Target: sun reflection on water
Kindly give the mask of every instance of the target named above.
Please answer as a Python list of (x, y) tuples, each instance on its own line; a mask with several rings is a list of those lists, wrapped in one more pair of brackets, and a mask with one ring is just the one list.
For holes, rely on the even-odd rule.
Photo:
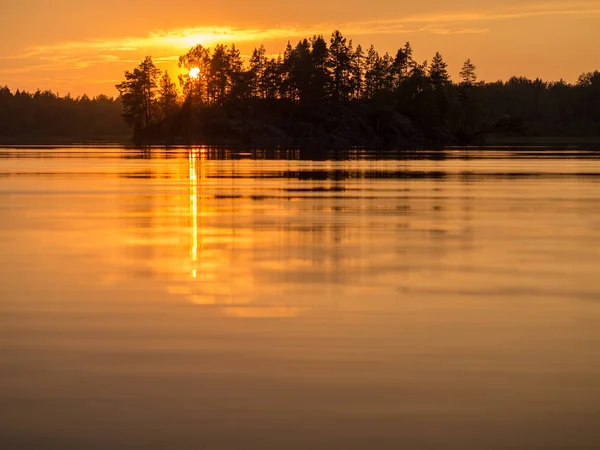
[(198, 208), (197, 185), (197, 179), (196, 164), (198, 153), (198, 149), (191, 149), (189, 153), (189, 169), (190, 191), (190, 200), (191, 240), (190, 238), (191, 246), (190, 254), (192, 265), (192, 269), (191, 274), (194, 279), (197, 275), (197, 271), (195, 264), (198, 258)]
[(189, 152), (189, 160), (190, 212), (190, 247), (191, 277), (197, 279), (197, 266), (199, 251), (199, 222), (200, 218), (199, 207), (198, 183), (206, 176), (205, 168), (202, 162), (207, 159), (207, 148), (192, 148)]

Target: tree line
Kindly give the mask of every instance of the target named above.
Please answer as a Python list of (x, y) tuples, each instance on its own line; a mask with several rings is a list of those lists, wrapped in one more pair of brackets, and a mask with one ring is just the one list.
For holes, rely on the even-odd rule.
[(61, 96), (50, 91), (37, 91), (33, 93), (17, 90), (13, 93), (8, 87), (0, 87), (0, 143), (68, 143), (76, 141), (111, 141), (128, 139), (131, 133), (121, 116), (122, 104), (120, 99), (101, 95), (91, 98), (86, 95), (75, 97), (69, 95)]
[(380, 53), (372, 46), (364, 49), (335, 30), (328, 40), (319, 35), (299, 40), (294, 47), (289, 41), (283, 52), (275, 56), (268, 55), (264, 46), (256, 47), (248, 58), (243, 58), (236, 45), (194, 46), (179, 58), (179, 68), (184, 72), (175, 81), (168, 72), (159, 70), (149, 55), (125, 75), (125, 79), (116, 86), (120, 97), (61, 97), (49, 91), (31, 93), (0, 88), (0, 139), (8, 141), (22, 137), (45, 139), (118, 139), (133, 129), (133, 138), (139, 142), (219, 143), (240, 142), (253, 145), (268, 144), (292, 145), (315, 142), (327, 145), (398, 145), (415, 146), (482, 143), (490, 136), (600, 136), (600, 75), (598, 71), (581, 74), (576, 83), (554, 82), (517, 77), (505, 81), (483, 82), (478, 79), (476, 66), (469, 58), (464, 62), (457, 80), (452, 79), (442, 55), (438, 52), (428, 61), (416, 61), (410, 42), (405, 43), (394, 53)]
[(442, 55), (437, 52), (430, 61), (415, 61), (411, 44), (407, 42), (393, 54), (380, 54), (372, 45), (366, 50), (344, 37), (340, 31), (334, 31), (328, 41), (322, 35), (300, 40), (294, 47), (289, 42), (281, 55), (269, 56), (262, 45), (254, 49), (246, 65), (236, 46), (216, 45), (212, 49), (197, 44), (179, 58), (179, 66), (185, 72), (178, 77), (182, 94), (168, 72), (162, 73), (147, 56), (134, 70), (125, 72), (126, 80), (117, 85), (124, 108), (123, 115), (137, 139), (187, 140), (234, 137), (252, 142), (254, 137), (264, 135), (329, 139), (345, 135), (381, 143), (418, 138), (425, 143), (481, 143), (487, 135), (542, 136), (598, 136), (600, 132), (600, 75), (598, 71), (582, 74), (575, 84), (514, 77), (508, 80), (489, 83), (479, 81), (476, 67), (470, 59), (466, 60), (456, 81), (451, 79)]

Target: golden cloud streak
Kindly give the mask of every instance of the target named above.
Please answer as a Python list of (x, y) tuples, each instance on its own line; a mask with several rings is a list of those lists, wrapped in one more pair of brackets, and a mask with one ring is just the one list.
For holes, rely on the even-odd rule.
[[(463, 26), (449, 27), (448, 24), (494, 21), (549, 16), (596, 15), (600, 12), (597, 2), (571, 2), (566, 5), (562, 3), (551, 3), (539, 4), (528, 10), (517, 10), (482, 12), (445, 13), (419, 15), (395, 19), (350, 22), (336, 26), (329, 24), (320, 24), (310, 27), (251, 28), (245, 29), (230, 27), (199, 27), (152, 31), (146, 36), (115, 39), (68, 42), (54, 45), (40, 46), (30, 49), (29, 56), (51, 52), (59, 52), (65, 50), (73, 51), (91, 49), (109, 52), (126, 52), (147, 49), (187, 49), (196, 44), (210, 45), (219, 42), (256, 42), (312, 35), (318, 32), (339, 28), (348, 36), (393, 33), (410, 33), (425, 32), (439, 34), (484, 33), (490, 30), (484, 27), (469, 27)], [(405, 28), (407, 24), (421, 25), (410, 29)]]
[(17, 67), (7, 67), (0, 69), (0, 73), (9, 74), (37, 71), (52, 71), (70, 68), (77, 69), (87, 68), (93, 65), (131, 62), (135, 63), (141, 54), (152, 54), (157, 63), (174, 63), (182, 52), (197, 44), (209, 46), (220, 42), (225, 43), (264, 42), (310, 36), (338, 28), (349, 37), (369, 35), (423, 33), (449, 35), (486, 33), (490, 31), (489, 22), (547, 16), (599, 15), (600, 9), (596, 0), (564, 3), (543, 3), (531, 6), (526, 10), (520, 9), (481, 12), (441, 13), (417, 15), (402, 18), (353, 22), (335, 25), (329, 24), (320, 24), (309, 27), (252, 28), (247, 29), (231, 27), (209, 27), (205, 26), (167, 30), (155, 30), (144, 36), (64, 42), (56, 44), (32, 47), (22, 54), (14, 57), (6, 56), (0, 59), (16, 61), (21, 60), (28, 60), (30, 64), (21, 64)]

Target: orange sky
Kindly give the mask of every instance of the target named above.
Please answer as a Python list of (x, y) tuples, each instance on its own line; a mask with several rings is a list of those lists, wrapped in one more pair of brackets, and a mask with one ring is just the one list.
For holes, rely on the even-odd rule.
[(8, 0), (0, 16), (0, 85), (7, 85), (12, 89), (50, 89), (63, 94), (116, 94), (114, 84), (122, 80), (124, 70), (130, 69), (149, 53), (161, 68), (176, 72), (176, 58), (194, 44), (235, 43), (246, 56), (255, 46), (263, 42), (271, 54), (282, 52), (288, 39), (295, 43), (299, 38), (321, 33), (328, 37), (333, 29), (339, 28), (344, 35), (365, 47), (373, 43), (380, 52), (393, 52), (407, 40), (411, 41), (417, 60), (430, 60), (435, 51), (440, 51), (448, 63), (455, 79), (465, 58), (471, 58), (477, 66), (480, 78), (491, 81), (517, 75), (555, 80), (575, 81), (580, 73), (600, 68), (600, 0), (545, 1), (535, 0), (457, 0), (451, 3), (444, 0), (421, 0), (417, 2), (404, 2), (396, 0), (342, 1), (305, 0), (298, 2), (230, 0), (226, 3), (189, 0), (170, 2), (147, 0), (106, 0), (102, 2), (63, 0)]

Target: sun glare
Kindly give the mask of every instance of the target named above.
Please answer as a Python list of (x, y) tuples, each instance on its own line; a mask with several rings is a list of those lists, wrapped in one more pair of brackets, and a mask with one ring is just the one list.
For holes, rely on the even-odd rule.
[(200, 73), (200, 69), (196, 67), (192, 68), (191, 67), (189, 74), (190, 78), (196, 79), (198, 78)]

